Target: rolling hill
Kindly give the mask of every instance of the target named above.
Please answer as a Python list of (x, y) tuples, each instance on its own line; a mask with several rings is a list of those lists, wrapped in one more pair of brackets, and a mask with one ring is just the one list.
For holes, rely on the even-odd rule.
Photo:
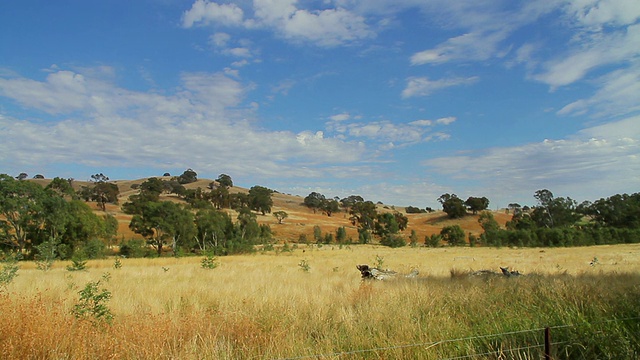
[[(343, 211), (335, 213), (330, 217), (320, 212), (315, 213), (310, 209), (303, 205), (303, 197), (276, 192), (272, 195), (273, 203), (272, 212), (281, 211), (287, 212), (288, 216), (281, 225), (272, 214), (261, 215), (257, 213), (257, 219), (260, 224), (266, 224), (270, 225), (277, 242), (297, 242), (301, 234), (306, 234), (308, 240), (312, 241), (314, 225), (320, 226), (324, 235), (328, 232), (335, 232), (338, 227), (345, 226), (348, 236), (357, 241), (358, 236), (356, 227), (350, 223), (348, 214)], [(468, 215), (461, 219), (448, 219), (444, 211), (436, 211), (432, 213), (407, 214), (404, 207), (382, 204), (377, 204), (377, 212), (389, 212), (398, 211), (404, 214), (409, 220), (407, 229), (402, 232), (407, 240), (412, 230), (416, 231), (419, 243), (423, 243), (426, 236), (438, 233), (443, 227), (457, 224), (467, 233), (478, 235), (483, 232), (478, 222), (478, 215)], [(127, 201), (129, 196), (139, 193), (135, 188), (148, 179), (143, 178), (135, 180), (116, 180), (111, 182), (117, 184), (120, 192), (119, 205), (107, 204), (106, 211), (115, 216), (119, 223), (118, 239), (140, 238), (140, 235), (134, 233), (128, 228), (131, 216), (122, 212), (121, 205)], [(213, 180), (207, 179), (200, 179), (184, 186), (188, 189), (206, 189)], [(503, 211), (492, 211), (495, 218), (502, 227), (512, 216)], [(161, 200), (180, 202), (185, 202), (174, 194), (162, 194)], [(230, 193), (247, 193), (248, 189), (234, 186), (230, 189)], [(33, 181), (45, 186), (51, 180), (45, 179), (33, 179)], [(76, 189), (89, 183), (75, 180), (74, 185)], [(229, 209), (225, 209), (235, 220), (236, 212)], [(96, 203), (90, 203), (97, 213), (101, 212)], [(169, 180), (168, 176), (160, 179)]]

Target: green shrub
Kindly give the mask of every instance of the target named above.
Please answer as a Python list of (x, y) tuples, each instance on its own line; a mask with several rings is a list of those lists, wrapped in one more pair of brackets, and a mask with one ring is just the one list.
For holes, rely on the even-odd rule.
[(73, 315), (78, 319), (85, 319), (89, 320), (95, 324), (103, 322), (110, 324), (113, 318), (111, 311), (106, 304), (111, 298), (111, 293), (106, 289), (100, 287), (101, 281), (99, 280), (94, 282), (90, 282), (85, 285), (85, 288), (79, 291), (80, 298), (77, 304), (75, 304), (72, 310)]

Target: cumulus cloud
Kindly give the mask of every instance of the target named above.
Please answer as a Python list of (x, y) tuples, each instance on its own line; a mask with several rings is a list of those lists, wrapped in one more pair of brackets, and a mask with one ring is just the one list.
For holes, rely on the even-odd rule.
[(334, 132), (345, 138), (364, 138), (377, 143), (380, 150), (387, 151), (397, 147), (402, 147), (421, 142), (425, 142), (433, 140), (444, 140), (448, 138), (448, 134), (438, 131), (433, 130), (433, 125), (447, 125), (456, 120), (455, 117), (442, 118), (434, 121), (425, 119), (413, 121), (406, 124), (400, 123), (395, 123), (388, 120), (365, 122), (348, 122), (351, 118), (349, 114), (343, 113), (332, 116), (326, 126), (329, 131)]
[(299, 8), (297, 0), (253, 0), (253, 17), (245, 17), (245, 11), (235, 4), (220, 4), (206, 0), (197, 0), (190, 9), (183, 14), (183, 27), (189, 28), (195, 25), (205, 25), (214, 24), (222, 26), (241, 26), (248, 29), (266, 28), (272, 30), (282, 37), (288, 40), (310, 42), (320, 46), (328, 47), (342, 45), (356, 41), (373, 37), (375, 34), (367, 24), (365, 18), (342, 7), (315, 9)]
[(241, 8), (234, 4), (220, 4), (206, 0), (196, 0), (190, 9), (184, 12), (182, 19), (182, 25), (186, 28), (190, 28), (197, 25), (207, 25), (213, 23), (224, 25), (241, 25), (245, 14)]
[(44, 166), (56, 162), (100, 167), (113, 166), (164, 168), (168, 166), (186, 166), (213, 171), (222, 164), (238, 176), (255, 175), (274, 177), (285, 176), (317, 176), (321, 170), (300, 170), (304, 164), (325, 164), (335, 166), (351, 166), (365, 157), (367, 152), (364, 144), (323, 137), (323, 133), (294, 133), (286, 131), (266, 131), (252, 125), (253, 105), (244, 106), (242, 102), (246, 94), (253, 87), (219, 73), (181, 73), (181, 85), (170, 94), (160, 94), (132, 91), (86, 75), (65, 70), (50, 73), (43, 82), (20, 77), (0, 78), (0, 94), (17, 102), (27, 109), (41, 111), (41, 115), (29, 119), (0, 116), (0, 161)]
[(450, 87), (464, 85), (468, 85), (476, 82), (480, 78), (476, 77), (461, 78), (461, 77), (432, 80), (426, 77), (411, 77), (407, 79), (407, 86), (402, 92), (402, 97), (407, 98), (417, 96), (426, 96), (436, 91)]

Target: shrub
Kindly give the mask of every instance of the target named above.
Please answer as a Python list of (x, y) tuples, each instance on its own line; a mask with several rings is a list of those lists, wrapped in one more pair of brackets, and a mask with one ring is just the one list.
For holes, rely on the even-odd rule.
[(0, 253), (0, 256), (2, 259), (1, 264), (2, 262), (2, 269), (0, 269), (0, 289), (5, 287), (10, 284), (17, 275), (17, 272), (19, 269), (17, 256), (1, 256), (1, 255), (5, 255)]
[(381, 239), (381, 244), (387, 246), (394, 248), (406, 246), (406, 241), (402, 236), (390, 234)]
[(425, 245), (429, 247), (439, 247), (441, 242), (442, 237), (438, 234), (433, 234), (430, 236), (425, 236)]
[(119, 254), (126, 257), (130, 258), (149, 257), (156, 253), (147, 246), (145, 241), (141, 239), (131, 239), (126, 242), (120, 246)]
[(91, 259), (95, 259), (104, 258), (106, 249), (106, 246), (102, 240), (94, 238), (88, 241), (84, 246), (83, 251), (87, 258)]
[(217, 261), (217, 258), (212, 254), (207, 254), (201, 261), (201, 267), (204, 269), (214, 269), (219, 265)]
[(87, 319), (95, 323), (103, 322), (103, 321), (110, 324), (113, 318), (113, 316), (106, 304), (111, 298), (111, 294), (107, 289), (99, 288), (101, 282), (99, 279), (98, 281), (86, 283), (85, 288), (77, 293), (80, 295), (79, 302), (75, 304), (72, 310), (73, 315), (78, 319)]
[(458, 225), (453, 225), (451, 226), (447, 226), (442, 229), (440, 234), (441, 234), (443, 240), (447, 242), (451, 246), (457, 246), (465, 244), (465, 233), (463, 229)]

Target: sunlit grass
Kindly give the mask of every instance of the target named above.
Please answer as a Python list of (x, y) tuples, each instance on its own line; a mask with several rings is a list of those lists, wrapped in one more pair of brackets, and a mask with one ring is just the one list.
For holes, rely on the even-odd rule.
[[(156, 359), (161, 358), (204, 359), (283, 358), (326, 353), (326, 358), (379, 359), (441, 358), (486, 352), (541, 340), (541, 333), (450, 343), (439, 343), (444, 340), (564, 325), (576, 326), (554, 330), (555, 339), (571, 344), (568, 350), (588, 349), (594, 353), (611, 351), (610, 346), (616, 345), (616, 354), (638, 355), (638, 342), (639, 322), (602, 322), (606, 320), (640, 317), (640, 245), (620, 245), (616, 246), (564, 249), (408, 248), (397, 249), (369, 246), (325, 246), (319, 249), (303, 246), (291, 253), (270, 253), (217, 258), (219, 265), (216, 269), (202, 269), (199, 257), (144, 259), (121, 259), (122, 268), (114, 269), (114, 259), (88, 261), (86, 271), (69, 272), (64, 269), (68, 263), (57, 262), (49, 272), (38, 271), (31, 263), (22, 263), (17, 277), (0, 297), (0, 358), (75, 359), (117, 358), (130, 359)], [(112, 325), (98, 326), (74, 318), (70, 311), (78, 300), (78, 292), (87, 282), (100, 280), (113, 296), (107, 304), (114, 316)], [(400, 279), (390, 282), (362, 282), (354, 265), (375, 262), (377, 256), (383, 260), (384, 266), (404, 274), (418, 267), (421, 275), (416, 279)], [(488, 277), (451, 279), (450, 271), (466, 272), (483, 269), (499, 270), (498, 266), (508, 266), (528, 275), (518, 278)], [(309, 271), (303, 271), (299, 265), (301, 259), (309, 263)], [(596, 255), (599, 261), (594, 267), (589, 264)], [(407, 344), (425, 344), (421, 346), (396, 347)], [(528, 359), (524, 349), (517, 356)], [(609, 340), (600, 341), (605, 331)]]

